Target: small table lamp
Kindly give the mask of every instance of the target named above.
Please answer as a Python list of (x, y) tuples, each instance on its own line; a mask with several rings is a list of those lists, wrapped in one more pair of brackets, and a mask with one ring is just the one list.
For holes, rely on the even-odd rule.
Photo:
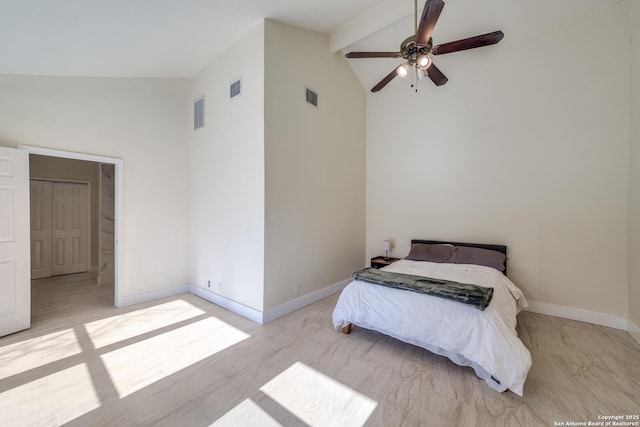
[(383, 240), (382, 250), (385, 251), (385, 255), (384, 259), (387, 260), (389, 260), (389, 255), (388, 255), (391, 250), (391, 241), (387, 240)]

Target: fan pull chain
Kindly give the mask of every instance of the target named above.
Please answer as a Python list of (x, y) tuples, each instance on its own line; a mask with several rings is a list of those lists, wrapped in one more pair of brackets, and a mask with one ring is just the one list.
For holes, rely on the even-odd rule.
[[(418, 20), (417, 15), (418, 11), (417, 0), (414, 0), (414, 33), (417, 38)], [(414, 67), (415, 73), (413, 73), (412, 77), (413, 81), (411, 87), (415, 89), (415, 93), (419, 92), (418, 91), (417, 84), (418, 80), (418, 76), (417, 75), (418, 71), (417, 67)]]
[(413, 67), (413, 68), (415, 72), (413, 73), (412, 74), (412, 83), (410, 87), (415, 89), (416, 94), (418, 91), (418, 87), (417, 85), (418, 81), (418, 77), (417, 75), (418, 71), (417, 67)]

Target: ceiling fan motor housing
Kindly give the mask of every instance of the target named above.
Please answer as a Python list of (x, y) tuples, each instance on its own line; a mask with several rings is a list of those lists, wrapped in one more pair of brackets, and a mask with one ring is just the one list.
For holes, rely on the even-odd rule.
[(430, 54), (433, 44), (432, 38), (430, 38), (427, 44), (423, 45), (415, 42), (415, 34), (405, 39), (401, 44), (400, 51), (403, 58), (410, 62), (412, 64), (416, 62), (418, 56), (425, 54)]

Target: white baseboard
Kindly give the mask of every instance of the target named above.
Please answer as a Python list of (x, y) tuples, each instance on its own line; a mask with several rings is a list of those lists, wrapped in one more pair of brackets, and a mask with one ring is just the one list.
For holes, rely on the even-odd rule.
[(194, 285), (190, 285), (188, 291), (204, 299), (244, 317), (259, 324), (263, 324), (263, 313), (255, 309), (242, 304), (210, 291), (201, 287)]
[(626, 322), (628, 323), (627, 328), (627, 330), (629, 333), (635, 340), (639, 345), (640, 343), (640, 327), (636, 326), (630, 319)]
[[(296, 299), (263, 313), (257, 310), (195, 285), (187, 285), (177, 286), (160, 290), (122, 297), (120, 307), (128, 306), (173, 296), (189, 292), (259, 324), (267, 323), (301, 308), (316, 302), (344, 289), (351, 279), (347, 279)], [(533, 301), (529, 301), (529, 305), (525, 310), (536, 313), (585, 322), (627, 331), (640, 345), (640, 328), (629, 319), (609, 314), (571, 307)]]
[(267, 323), (292, 312), (306, 306), (325, 298), (335, 293), (342, 291), (353, 279), (348, 279), (337, 283), (298, 298), (272, 309), (268, 310), (264, 313), (264, 323)]
[(352, 279), (348, 279), (335, 284), (303, 296), (263, 313), (258, 310), (244, 305), (198, 286), (190, 285), (190, 292), (198, 296), (255, 322), (261, 324), (267, 323), (292, 312), (303, 307), (318, 301), (342, 290)]
[(137, 294), (129, 296), (123, 296), (121, 302), (117, 307), (123, 307), (155, 300), (173, 296), (185, 293), (189, 293), (190, 289), (189, 285), (182, 285), (149, 292)]
[(608, 327), (623, 330), (628, 330), (628, 319), (609, 314), (582, 309), (552, 304), (533, 301), (529, 301), (529, 305), (525, 310), (541, 314), (549, 315), (557, 317), (585, 322)]

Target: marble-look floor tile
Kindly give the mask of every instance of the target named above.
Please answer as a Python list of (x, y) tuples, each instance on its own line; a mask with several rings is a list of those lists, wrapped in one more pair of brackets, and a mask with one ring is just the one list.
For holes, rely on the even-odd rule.
[(142, 389), (123, 400), (136, 422), (142, 425), (153, 425), (160, 420), (165, 418), (167, 413), (173, 413), (183, 406), (195, 401), (201, 395), (211, 393), (228, 383), (230, 379), (218, 371), (214, 365), (208, 365), (201, 363), (192, 367), (177, 375), (170, 376), (151, 386)]
[(48, 381), (49, 387), (47, 399), (51, 401), (49, 404), (56, 414), (59, 423), (64, 424), (70, 421), (96, 409), (102, 405), (93, 381), (98, 382), (96, 378), (92, 376), (88, 368), (85, 364), (79, 364), (67, 369), (61, 370), (48, 376)]
[(141, 426), (166, 427), (207, 427), (211, 425), (211, 421), (206, 416), (194, 403), (188, 403), (167, 413), (150, 423), (142, 423)]
[(376, 401), (350, 388), (322, 372), (312, 368), (301, 362), (296, 362), (264, 385), (259, 389), (303, 422), (311, 426), (328, 426), (343, 427), (362, 426), (370, 416), (377, 405)]
[(107, 426), (122, 427), (138, 427), (142, 424), (138, 424), (130, 414), (128, 409), (116, 404), (105, 404), (95, 410), (72, 420), (64, 424), (65, 427), (103, 427)]
[(250, 399), (245, 399), (228, 412), (213, 423), (211, 427), (248, 427), (252, 426), (271, 427), (281, 427), (284, 425), (275, 419), (269, 412), (264, 409), (257, 403)]
[(46, 377), (24, 384), (0, 393), (0, 425), (5, 426), (58, 426), (56, 414), (50, 405), (48, 381)]
[(378, 333), (355, 327), (348, 336), (332, 328), (331, 317), (337, 294), (262, 326), (188, 293), (119, 309), (113, 308), (113, 293), (95, 286), (95, 275), (85, 274), (34, 282), (34, 328), (0, 339), (0, 426), (144, 426), (279, 425), (285, 427), (303, 427), (312, 425), (387, 426), (530, 426), (553, 425), (554, 421), (596, 421), (599, 414), (640, 414), (640, 347), (626, 332), (527, 312), (518, 314), (518, 333), (534, 359), (522, 396), (492, 391), (470, 368), (458, 366), (445, 358)]

